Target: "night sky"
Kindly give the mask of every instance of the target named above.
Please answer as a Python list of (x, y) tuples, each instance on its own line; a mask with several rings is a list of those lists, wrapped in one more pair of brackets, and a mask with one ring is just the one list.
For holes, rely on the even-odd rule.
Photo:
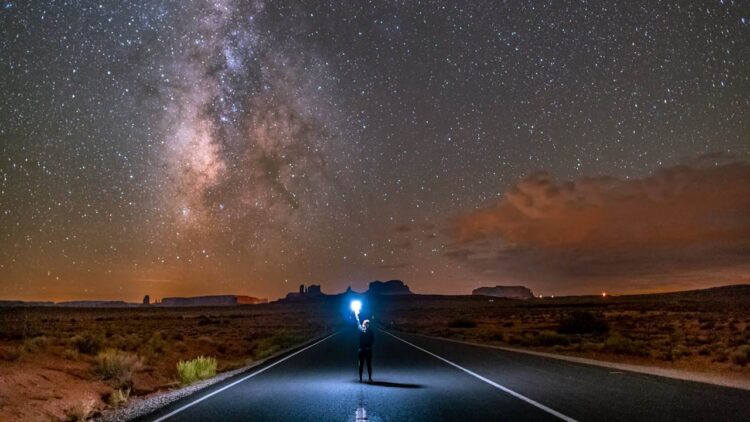
[(230, 293), (276, 298), (304, 283), (323, 284), (323, 291), (361, 290), (373, 279), (402, 278), (416, 293), (467, 293), (481, 285), (526, 285), (539, 294), (633, 293), (750, 282), (750, 5), (744, 1), (498, 2), (220, 1), (4, 1), (0, 7), (0, 297), (10, 299), (116, 299)]

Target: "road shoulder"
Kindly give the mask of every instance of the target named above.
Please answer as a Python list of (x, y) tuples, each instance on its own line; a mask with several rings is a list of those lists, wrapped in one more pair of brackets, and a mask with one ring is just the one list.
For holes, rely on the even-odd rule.
[(391, 331), (396, 334), (411, 335), (431, 339), (467, 345), (535, 356), (554, 359), (581, 364), (663, 377), (686, 381), (690, 381), (740, 389), (750, 391), (750, 380), (725, 377), (718, 375), (687, 371), (683, 370), (631, 364), (611, 362), (579, 357), (501, 346), (491, 345), (414, 333)]
[(333, 331), (304, 343), (281, 351), (269, 357), (240, 368), (218, 374), (214, 377), (191, 385), (173, 390), (161, 392), (142, 398), (126, 407), (107, 412), (94, 420), (98, 422), (111, 422), (130, 421), (156, 415), (160, 411), (182, 400), (192, 397), (197, 400), (202, 393), (210, 394), (213, 388), (220, 389), (222, 384), (230, 384), (236, 380), (244, 380), (249, 372), (252, 375), (269, 367), (292, 355), (332, 337), (341, 331)]

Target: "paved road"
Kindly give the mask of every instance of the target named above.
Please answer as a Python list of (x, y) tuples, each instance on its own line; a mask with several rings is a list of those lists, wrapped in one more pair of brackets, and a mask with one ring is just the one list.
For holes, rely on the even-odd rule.
[(228, 421), (371, 421), (576, 420), (585, 421), (750, 420), (750, 391), (740, 390), (614, 370), (540, 357), (401, 334), (397, 338), (383, 331), (377, 330), (373, 361), (375, 384), (359, 384), (356, 372), (356, 329), (338, 333), (289, 357), (269, 363), (270, 367), (260, 368), (177, 402), (149, 416), (144, 420), (197, 421), (205, 420)]

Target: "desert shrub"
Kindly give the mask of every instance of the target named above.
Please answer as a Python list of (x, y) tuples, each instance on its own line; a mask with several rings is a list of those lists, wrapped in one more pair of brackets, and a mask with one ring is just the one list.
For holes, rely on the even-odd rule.
[(677, 360), (683, 357), (689, 356), (691, 354), (689, 350), (686, 346), (680, 344), (672, 348), (671, 353), (672, 360)]
[(732, 363), (743, 366), (750, 362), (750, 345), (742, 345), (737, 348), (730, 356)]
[(541, 332), (535, 337), (534, 342), (539, 345), (548, 347), (557, 345), (566, 346), (570, 344), (570, 341), (568, 337), (549, 330), (546, 330)]
[(198, 321), (198, 325), (201, 326), (207, 325), (220, 324), (222, 320), (216, 319), (212, 319), (204, 316), (200, 316)]
[(508, 337), (507, 342), (510, 345), (519, 345), (523, 342), (523, 338), (517, 335), (513, 334)]
[(115, 381), (119, 387), (132, 385), (132, 374), (142, 368), (142, 360), (135, 354), (114, 349), (108, 349), (98, 354), (94, 361), (93, 372), (102, 379)]
[(603, 333), (609, 331), (609, 324), (601, 317), (596, 316), (590, 312), (586, 311), (575, 311), (570, 314), (562, 318), (559, 324), (558, 333), (569, 334)]
[(95, 403), (93, 400), (84, 400), (77, 403), (72, 407), (65, 411), (66, 416), (69, 421), (85, 421), (89, 419), (94, 411)]
[(130, 388), (119, 388), (112, 391), (108, 396), (106, 400), (111, 407), (118, 408), (128, 400), (130, 393)]
[(640, 355), (644, 354), (645, 343), (641, 342), (635, 342), (628, 338), (618, 333), (614, 333), (605, 340), (603, 346), (603, 350), (618, 354), (625, 354)]
[(716, 362), (721, 363), (727, 362), (729, 358), (729, 354), (726, 350), (722, 349), (718, 349), (714, 352), (715, 356), (713, 360)]
[(188, 385), (196, 381), (212, 377), (216, 374), (217, 366), (217, 360), (212, 357), (205, 357), (201, 356), (189, 361), (179, 361), (177, 365), (177, 376), (181, 384)]
[(167, 344), (161, 332), (157, 332), (153, 333), (149, 339), (146, 344), (149, 350), (155, 354), (161, 354), (166, 350)]
[(674, 328), (670, 335), (670, 340), (676, 343), (681, 341), (685, 338), (685, 334), (683, 330), (679, 328), (675, 327)]
[(77, 361), (80, 357), (80, 355), (78, 351), (71, 349), (65, 349), (62, 354), (62, 355), (65, 359), (73, 361)]
[(586, 352), (597, 352), (601, 351), (604, 345), (601, 343), (587, 342), (583, 342), (580, 347), (581, 351)]
[(710, 330), (714, 328), (715, 326), (715, 321), (711, 320), (708, 320), (704, 322), (701, 322), (699, 328), (702, 330)]
[(462, 318), (457, 318), (452, 320), (447, 324), (451, 328), (473, 328), (477, 326), (477, 325), (476, 321), (470, 319)]
[(480, 335), (480, 336), (483, 340), (492, 341), (500, 341), (500, 342), (504, 341), (504, 337), (503, 333), (495, 331), (488, 331), (490, 332), (485, 332)]
[(705, 346), (701, 346), (698, 350), (698, 355), (703, 356), (707, 356), (711, 354), (711, 351), (709, 347), (704, 345)]
[(78, 352), (92, 355), (98, 353), (101, 349), (103, 345), (103, 340), (101, 336), (94, 333), (87, 332), (81, 335), (74, 336), (71, 340), (71, 344)]
[(119, 349), (130, 351), (135, 351), (142, 344), (142, 340), (140, 336), (136, 334), (128, 334), (127, 336), (123, 336), (117, 341), (115, 343)]
[(302, 340), (298, 335), (294, 335), (288, 332), (281, 332), (259, 340), (254, 346), (254, 355), (255, 359), (264, 359), (284, 349), (298, 344)]
[(6, 349), (0, 350), (0, 358), (7, 361), (16, 361), (21, 358), (25, 350), (21, 347), (12, 346)]
[(22, 347), (24, 351), (30, 353), (34, 353), (46, 350), (50, 343), (49, 337), (42, 336), (38, 336), (24, 341)]

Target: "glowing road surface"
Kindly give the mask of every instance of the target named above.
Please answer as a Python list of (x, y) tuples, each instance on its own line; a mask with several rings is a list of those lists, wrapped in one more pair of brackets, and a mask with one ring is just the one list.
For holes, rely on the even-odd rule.
[(552, 359), (401, 334), (397, 338), (377, 329), (373, 363), (375, 384), (359, 383), (357, 379), (356, 328), (338, 333), (290, 356), (286, 356), (176, 402), (142, 419), (149, 420), (191, 421), (211, 420), (222, 421), (318, 421), (561, 420), (573, 421), (694, 420), (750, 420), (750, 391), (729, 388), (614, 370)]

